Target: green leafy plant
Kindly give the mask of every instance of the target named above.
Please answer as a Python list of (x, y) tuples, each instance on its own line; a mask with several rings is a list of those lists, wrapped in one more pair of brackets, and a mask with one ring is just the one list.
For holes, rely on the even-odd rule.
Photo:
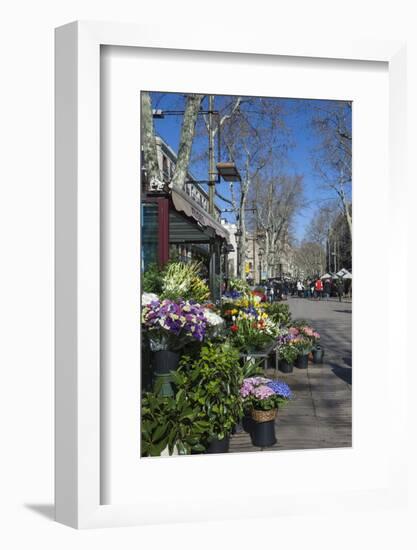
[(142, 281), (142, 288), (143, 292), (155, 293), (159, 295), (162, 291), (163, 279), (163, 272), (157, 264), (151, 264), (148, 268), (143, 274)]
[(203, 445), (208, 445), (210, 440), (216, 438), (220, 440), (230, 435), (232, 429), (243, 415), (242, 403), (239, 393), (240, 386), (243, 379), (242, 372), (239, 366), (239, 352), (228, 343), (218, 346), (208, 343), (203, 346), (197, 359), (192, 360), (187, 356), (183, 357), (178, 370), (173, 373), (173, 379), (177, 389), (177, 398), (185, 398), (192, 410), (200, 408), (202, 412), (200, 419), (206, 422), (207, 428), (202, 441)]
[(284, 327), (288, 327), (291, 323), (291, 315), (289, 307), (290, 305), (278, 302), (274, 302), (265, 304), (265, 310), (269, 317), (277, 324)]
[(167, 448), (171, 456), (176, 448), (180, 454), (189, 454), (193, 451), (198, 452), (204, 451), (205, 447), (200, 443), (209, 426), (204, 417), (201, 407), (197, 406), (193, 408), (183, 394), (178, 394), (174, 397), (166, 397), (158, 395), (158, 382), (155, 387), (155, 393), (151, 392), (144, 393), (141, 404), (141, 456), (160, 456), (163, 450)]
[(243, 378), (247, 378), (262, 374), (263, 370), (262, 363), (263, 365), (263, 359), (256, 360), (253, 356), (252, 358), (247, 358), (241, 362), (241, 372)]
[(241, 279), (237, 278), (233, 278), (229, 280), (229, 287), (231, 291), (245, 292), (249, 292), (249, 286), (247, 282)]
[(287, 344), (282, 346), (279, 348), (279, 357), (286, 362), (291, 365), (295, 362), (299, 354), (299, 350), (293, 345), (291, 344)]

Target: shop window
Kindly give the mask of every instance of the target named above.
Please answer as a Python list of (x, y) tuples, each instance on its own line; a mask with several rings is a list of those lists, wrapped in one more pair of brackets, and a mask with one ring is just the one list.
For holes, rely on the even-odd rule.
[(142, 251), (142, 256), (141, 261), (142, 267), (142, 271), (146, 271), (151, 264), (156, 264), (158, 261), (158, 206), (154, 203), (143, 203), (141, 209), (141, 229)]

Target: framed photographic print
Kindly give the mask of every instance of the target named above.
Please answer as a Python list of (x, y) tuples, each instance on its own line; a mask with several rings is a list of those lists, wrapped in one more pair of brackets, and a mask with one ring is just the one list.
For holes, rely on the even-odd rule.
[(342, 505), (345, 509), (399, 503), (404, 499), (404, 406), (382, 415), (389, 392), (388, 366), (395, 354), (397, 387), (405, 388), (405, 353), (380, 337), (393, 320), (401, 324), (403, 306), (387, 298), (390, 314), (380, 299), (386, 292), (386, 277), (376, 277), (382, 258), (390, 256), (390, 265), (400, 266), (403, 253), (385, 220), (401, 220), (402, 158), (405, 114), (401, 105), (405, 75), (404, 44), (386, 41), (331, 43), (258, 37), (249, 43), (230, 34), (215, 41), (205, 35), (182, 36), (168, 29), (162, 34), (138, 26), (77, 22), (56, 30), (56, 519), (75, 528), (274, 515)]

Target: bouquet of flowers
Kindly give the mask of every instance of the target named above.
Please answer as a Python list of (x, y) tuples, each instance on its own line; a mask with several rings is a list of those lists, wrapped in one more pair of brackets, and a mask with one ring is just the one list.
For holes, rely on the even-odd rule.
[(298, 355), (305, 355), (311, 352), (314, 346), (314, 345), (311, 339), (306, 336), (296, 327), (291, 327), (287, 330), (283, 330), (279, 338), (279, 349), (280, 357), (289, 364), (293, 364)]
[(142, 308), (142, 325), (147, 331), (152, 351), (159, 351), (164, 350), (177, 351), (182, 348), (186, 344), (193, 341), (202, 342), (206, 334), (209, 323), (206, 310), (198, 304), (191, 301), (186, 301), (182, 300), (174, 301), (166, 299), (161, 301), (158, 299), (150, 302)]
[(236, 315), (232, 316), (233, 323), (230, 328), (232, 338), (236, 345), (241, 349), (248, 352), (252, 349), (260, 349), (273, 341), (279, 334), (279, 327), (268, 318), (267, 314), (251, 306), (240, 310)]
[(297, 349), (299, 355), (306, 355), (310, 353), (313, 349), (314, 346), (312, 342), (309, 338), (308, 338), (301, 335), (295, 337), (295, 338), (291, 340), (290, 345)]
[(313, 329), (313, 328), (307, 325), (303, 325), (303, 326), (298, 327), (299, 334), (311, 340), (311, 341), (313, 345), (314, 346), (318, 344), (320, 339), (320, 334)]
[(284, 403), (292, 398), (292, 393), (289, 387), (286, 383), (279, 381), (273, 381), (267, 378), (259, 376), (244, 379), (240, 391), (240, 395), (243, 400), (245, 408), (248, 408), (263, 411), (267, 411), (277, 409), (279, 405)]

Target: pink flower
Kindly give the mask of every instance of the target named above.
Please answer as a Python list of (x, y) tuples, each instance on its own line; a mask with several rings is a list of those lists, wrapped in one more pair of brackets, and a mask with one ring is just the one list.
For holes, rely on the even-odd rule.
[(262, 400), (266, 399), (276, 394), (275, 393), (270, 387), (269, 387), (265, 385), (262, 385), (257, 387), (253, 390), (253, 394), (255, 398)]

